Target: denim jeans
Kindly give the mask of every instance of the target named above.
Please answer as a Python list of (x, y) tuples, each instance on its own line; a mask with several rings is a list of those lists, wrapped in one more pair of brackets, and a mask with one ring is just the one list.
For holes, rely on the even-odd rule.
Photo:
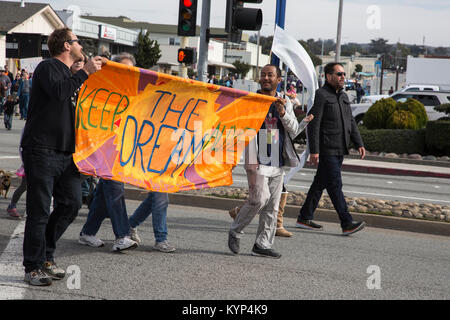
[(152, 214), (152, 222), (154, 234), (156, 242), (162, 242), (167, 240), (167, 235), (168, 231), (166, 221), (168, 204), (169, 204), (168, 193), (150, 192), (147, 197), (136, 210), (133, 214), (129, 219), (130, 227), (135, 228), (143, 222), (148, 216)]
[(100, 179), (95, 190), (94, 195), (88, 215), (87, 220), (82, 229), (81, 233), (92, 236), (96, 235), (103, 221), (106, 217), (110, 218), (112, 225), (113, 231), (117, 239), (122, 238), (129, 235), (129, 225), (125, 201), (124, 190), (124, 183), (111, 180)]
[(319, 155), (319, 162), (317, 171), (304, 203), (300, 211), (299, 218), (305, 220), (312, 220), (313, 216), (323, 192), (324, 189), (326, 189), (335, 209), (338, 213), (341, 224), (341, 226), (345, 226), (353, 221), (352, 217), (349, 212), (347, 204), (342, 191), (342, 186), (341, 169), (344, 156), (323, 155)]
[(19, 107), (21, 115), (21, 118), (25, 119), (27, 118), (29, 99), (30, 99), (30, 95), (28, 94), (22, 94), (19, 99)]
[[(76, 217), (81, 204), (80, 174), (73, 161), (72, 154), (43, 148), (31, 147), (24, 147), (22, 154), (27, 181), (26, 210), (27, 214), (24, 237), (23, 249), (25, 272), (29, 272), (41, 267), (45, 261), (53, 261), (57, 241)], [(54, 209), (50, 214), (51, 199), (53, 195), (54, 201)]]
[(4, 114), (4, 120), (5, 128), (9, 130), (11, 130), (12, 126), (13, 115), (10, 115)]

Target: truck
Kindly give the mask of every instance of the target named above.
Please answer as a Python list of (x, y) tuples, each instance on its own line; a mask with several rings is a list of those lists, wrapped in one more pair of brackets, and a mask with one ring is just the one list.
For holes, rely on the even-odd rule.
[(417, 57), (408, 56), (407, 59), (406, 82), (406, 86), (415, 86), (422, 85), (438, 86), (440, 90), (450, 90), (450, 57), (441, 57), (437, 58), (427, 57)]

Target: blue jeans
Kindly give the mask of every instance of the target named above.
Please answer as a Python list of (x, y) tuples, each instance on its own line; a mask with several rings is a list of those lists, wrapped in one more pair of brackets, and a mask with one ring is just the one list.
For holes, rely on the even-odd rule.
[(152, 218), (152, 222), (154, 234), (156, 242), (162, 242), (167, 240), (167, 233), (168, 233), (166, 221), (168, 204), (169, 204), (168, 193), (150, 192), (147, 197), (136, 210), (133, 215), (129, 219), (130, 227), (135, 228), (147, 219), (147, 217), (153, 213)]
[[(81, 204), (80, 174), (73, 161), (72, 154), (49, 149), (34, 147), (24, 147), (22, 155), (27, 180), (26, 209), (27, 214), (23, 245), (23, 264), (27, 273), (41, 267), (45, 261), (53, 261), (56, 243), (76, 217)], [(54, 201), (54, 210), (50, 212), (51, 199), (53, 195)]]
[(28, 107), (30, 96), (29, 94), (22, 94), (19, 99), (19, 107), (21, 115), (21, 118), (26, 119), (27, 119)]
[(347, 204), (342, 191), (342, 186), (341, 169), (344, 156), (323, 155), (319, 155), (319, 162), (317, 171), (304, 203), (300, 211), (299, 218), (305, 220), (313, 220), (313, 216), (323, 192), (324, 189), (326, 189), (336, 211), (337, 211), (342, 227), (349, 224), (353, 221), (352, 217), (349, 212)]
[(129, 230), (130, 226), (128, 220), (125, 201), (124, 190), (124, 183), (111, 180), (100, 179), (95, 191), (86, 222), (83, 227), (81, 233), (84, 234), (93, 236), (97, 234), (103, 220), (109, 216), (116, 239), (125, 237), (129, 235)]
[(10, 115), (4, 114), (4, 120), (5, 128), (11, 130), (12, 126), (13, 115)]

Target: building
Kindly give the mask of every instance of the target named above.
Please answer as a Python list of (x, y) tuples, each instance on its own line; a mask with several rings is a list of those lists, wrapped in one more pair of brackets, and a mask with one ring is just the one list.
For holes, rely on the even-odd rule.
[(0, 10), (1, 14), (0, 23), (0, 66), (7, 65), (14, 75), (19, 68), (24, 68), (30, 71), (33, 71), (38, 62), (49, 56), (47, 44), (47, 37), (56, 29), (65, 27), (64, 23), (55, 12), (50, 5), (43, 3), (29, 3), (14, 1), (0, 1)]
[(137, 31), (104, 22), (86, 18), (81, 16), (79, 7), (75, 6), (69, 6), (69, 8), (61, 11), (56, 11), (59, 16), (65, 23), (77, 36), (80, 40), (84, 51), (89, 55), (111, 55), (123, 52), (127, 52), (132, 53), (136, 52), (136, 44), (138, 35)]

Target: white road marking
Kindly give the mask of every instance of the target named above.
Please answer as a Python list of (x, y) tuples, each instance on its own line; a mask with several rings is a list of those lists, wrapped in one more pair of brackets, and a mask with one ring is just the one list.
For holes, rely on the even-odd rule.
[(24, 275), (24, 269), (22, 265), (22, 248), (25, 224), (25, 221), (20, 221), (10, 238), (8, 244), (3, 252), (0, 256), (0, 300), (4, 300), (15, 299), (13, 300), (23, 299), (28, 285), (23, 281)]
[(20, 156), (0, 156), (0, 159), (20, 159)]

